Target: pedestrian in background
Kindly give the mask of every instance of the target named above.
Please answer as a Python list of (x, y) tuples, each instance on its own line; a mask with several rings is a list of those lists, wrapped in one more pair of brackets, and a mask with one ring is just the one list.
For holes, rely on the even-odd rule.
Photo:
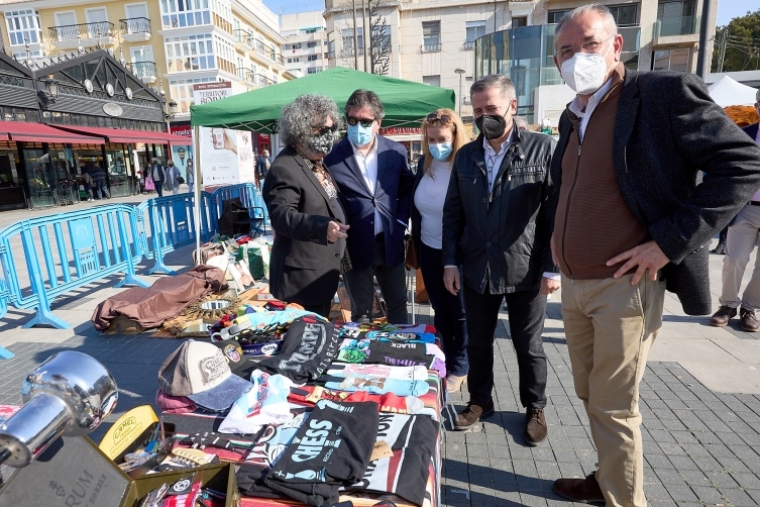
[(473, 113), (480, 136), (460, 149), (455, 157), (443, 211), (443, 250), (444, 282), (448, 291), (457, 296), (462, 291), (467, 318), (469, 371), (467, 381), (470, 399), (465, 409), (458, 414), (453, 426), (458, 430), (467, 430), (494, 413), (494, 338), (501, 302), (506, 299), (509, 315), (510, 332), (518, 363), (520, 402), (526, 409), (523, 435), (527, 444), (534, 446), (545, 440), (548, 432), (544, 411), (546, 405), (547, 361), (542, 339), (547, 294), (560, 289), (549, 249), (551, 221), (544, 203), (553, 190), (549, 170), (556, 141), (549, 136), (519, 129), (514, 119), (517, 111), (516, 93), (512, 81), (501, 75), (490, 75), (478, 79), (470, 88)]
[[(620, 61), (624, 41), (607, 6), (590, 3), (566, 13), (555, 27), (555, 63), (566, 83), (578, 94), (559, 118), (560, 136), (551, 166), (555, 190), (549, 206), (556, 211), (551, 250), (562, 271), (562, 315), (575, 388), (586, 409), (592, 437), (598, 455), (596, 471), (584, 479), (558, 479), (553, 490), (562, 497), (578, 503), (600, 503), (612, 507), (646, 507), (639, 387), (650, 351), (661, 327), (666, 286), (677, 294), (687, 315), (710, 314), (709, 265), (706, 244), (746, 203), (760, 186), (760, 148), (712, 101), (702, 80), (693, 74), (631, 71)], [(705, 171), (703, 183), (696, 185), (698, 171)]]
[(348, 223), (352, 229), (347, 241), (351, 269), (344, 274), (351, 302), (352, 320), (356, 322), (370, 318), (375, 292), (373, 279), (377, 279), (386, 304), (388, 323), (403, 324), (408, 322), (404, 240), (409, 220), (414, 176), (409, 169), (407, 149), (401, 144), (378, 134), (385, 112), (379, 97), (372, 91), (358, 89), (346, 101), (344, 112), (348, 124), (346, 137), (324, 159), (339, 188)]
[(102, 199), (104, 196), (109, 199), (111, 198), (110, 194), (108, 190), (107, 185), (106, 175), (105, 171), (99, 164), (95, 163), (92, 167), (91, 174), (93, 183), (92, 184), (96, 191), (99, 199)]
[(80, 172), (82, 177), (83, 183), (87, 197), (87, 202), (94, 202), (92, 187), (93, 187), (93, 180), (90, 169), (87, 164), (82, 158), (79, 161)]
[(148, 175), (152, 180), (156, 191), (159, 197), (163, 197), (163, 186), (166, 179), (165, 169), (163, 165), (159, 164), (157, 157), (153, 157), (150, 165), (148, 169)]
[(165, 181), (166, 189), (172, 191), (173, 195), (177, 195), (179, 193), (180, 183), (178, 179), (181, 175), (179, 168), (175, 166), (173, 160), (168, 160), (165, 170), (166, 182)]
[(423, 155), (419, 159), (414, 184), (411, 216), (412, 228), (412, 238), (423, 280), (434, 312), (434, 326), (442, 336), (442, 344), (446, 359), (446, 387), (449, 392), (458, 392), (466, 379), (469, 368), (467, 353), (467, 331), (462, 293), (455, 295), (446, 290), (443, 279), (444, 267), (442, 260), (442, 224), (443, 208), (454, 159), (458, 150), (468, 142), (462, 121), (452, 109), (439, 109), (427, 116), (421, 126)]
[(194, 192), (195, 176), (195, 172), (193, 159), (189, 158), (187, 161), (187, 182), (189, 190), (189, 194)]
[(269, 151), (267, 149), (263, 149), (260, 156), (257, 158), (256, 163), (255, 172), (256, 170), (256, 185), (260, 192), (262, 190), (261, 183), (265, 181), (266, 175), (269, 170), (271, 166)]

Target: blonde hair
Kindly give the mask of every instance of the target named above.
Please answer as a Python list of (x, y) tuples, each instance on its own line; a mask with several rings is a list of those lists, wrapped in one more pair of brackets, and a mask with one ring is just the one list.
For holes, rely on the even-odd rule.
[(424, 173), (432, 178), (431, 166), (433, 158), (429, 150), (427, 138), (427, 132), (429, 127), (442, 127), (450, 129), (453, 135), (452, 152), (447, 161), (452, 161), (459, 149), (468, 142), (464, 126), (462, 121), (455, 111), (447, 108), (442, 108), (433, 112), (439, 117), (442, 115), (450, 115), (451, 121), (447, 123), (443, 123), (439, 120), (434, 120), (436, 124), (433, 126), (427, 118), (423, 121), (421, 130), (422, 138), (422, 150), (425, 157), (423, 168)]

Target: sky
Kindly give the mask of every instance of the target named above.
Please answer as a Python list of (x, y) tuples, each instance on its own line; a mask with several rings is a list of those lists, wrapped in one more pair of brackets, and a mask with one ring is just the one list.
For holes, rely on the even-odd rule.
[[(284, 13), (285, 14), (299, 12), (319, 10), (324, 10), (324, 0), (263, 0), (263, 3), (276, 14)], [(735, 0), (721, 0), (724, 1), (737, 1)]]
[[(743, 16), (749, 11), (755, 11), (760, 9), (760, 0), (719, 0), (716, 26), (725, 26), (734, 18)], [(282, 0), (286, 2), (292, 0)]]
[[(731, 19), (745, 15), (750, 10), (760, 9), (760, 0), (712, 0), (719, 2), (718, 9), (717, 25), (722, 26), (727, 25)], [(265, 4), (276, 14), (308, 11), (317, 10), (324, 10), (324, 0), (263, 0)]]

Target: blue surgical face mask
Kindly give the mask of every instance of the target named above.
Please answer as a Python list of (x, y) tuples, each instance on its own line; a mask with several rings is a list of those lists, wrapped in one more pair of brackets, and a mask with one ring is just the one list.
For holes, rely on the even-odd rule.
[(369, 144), (373, 138), (373, 130), (372, 126), (368, 127), (363, 127), (358, 121), (355, 126), (348, 125), (347, 132), (349, 139), (354, 145), (360, 147)]
[(453, 150), (452, 143), (447, 141), (446, 143), (434, 144), (429, 144), (428, 147), (431, 154), (436, 160), (443, 161), (449, 158)]

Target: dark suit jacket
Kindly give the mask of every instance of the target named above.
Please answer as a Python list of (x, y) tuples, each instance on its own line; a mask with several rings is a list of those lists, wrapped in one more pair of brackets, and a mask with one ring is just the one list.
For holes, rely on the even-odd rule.
[(411, 232), (412, 240), (415, 245), (416, 251), (419, 252), (421, 243), (421, 214), (414, 203), (414, 196), (421, 181), (424, 174), (424, 168), (425, 155), (423, 155), (418, 159), (417, 168), (414, 178), (411, 197), (411, 210), (410, 214), (411, 222)]
[(328, 223), (333, 220), (345, 223), (344, 213), (338, 199), (330, 199), (319, 181), (311, 170), (293, 148), (287, 147), (276, 158), (266, 176), (264, 197), (275, 234), (270, 266), (270, 291), (276, 297), (284, 301), (308, 305), (323, 304), (332, 299), (337, 289), (340, 265), (345, 246), (344, 240), (328, 243), (326, 237)]
[(743, 127), (743, 131), (748, 134), (753, 141), (755, 140), (758, 132), (758, 128), (760, 127), (760, 123), (756, 123), (745, 127)]
[[(626, 70), (615, 127), (613, 152), (615, 172), (622, 197), (632, 214), (648, 229), (649, 233), (671, 262), (662, 270), (669, 290), (676, 293), (686, 313), (693, 315), (710, 314), (710, 301), (707, 242), (732, 219), (760, 186), (760, 148), (744, 134), (710, 98), (704, 83), (696, 75), (665, 72), (639, 72)], [(555, 184), (555, 191), (550, 203), (555, 211), (562, 182), (561, 163), (573, 127), (565, 111), (559, 121), (560, 137), (552, 164), (552, 178)], [(703, 183), (696, 186), (697, 171), (705, 171)]]
[(386, 263), (388, 267), (395, 267), (405, 260), (404, 237), (410, 214), (413, 181), (414, 177), (409, 168), (407, 150), (402, 144), (377, 135), (378, 149), (378, 175), (375, 196), (371, 195), (362, 176), (354, 155), (353, 149), (347, 137), (337, 144), (325, 159), (325, 163), (338, 184), (348, 223), (351, 227), (348, 233), (347, 247), (352, 267), (358, 269), (364, 269), (372, 264), (374, 257), (374, 231), (375, 209), (379, 209), (382, 220), (382, 229), (385, 236), (385, 247)]

